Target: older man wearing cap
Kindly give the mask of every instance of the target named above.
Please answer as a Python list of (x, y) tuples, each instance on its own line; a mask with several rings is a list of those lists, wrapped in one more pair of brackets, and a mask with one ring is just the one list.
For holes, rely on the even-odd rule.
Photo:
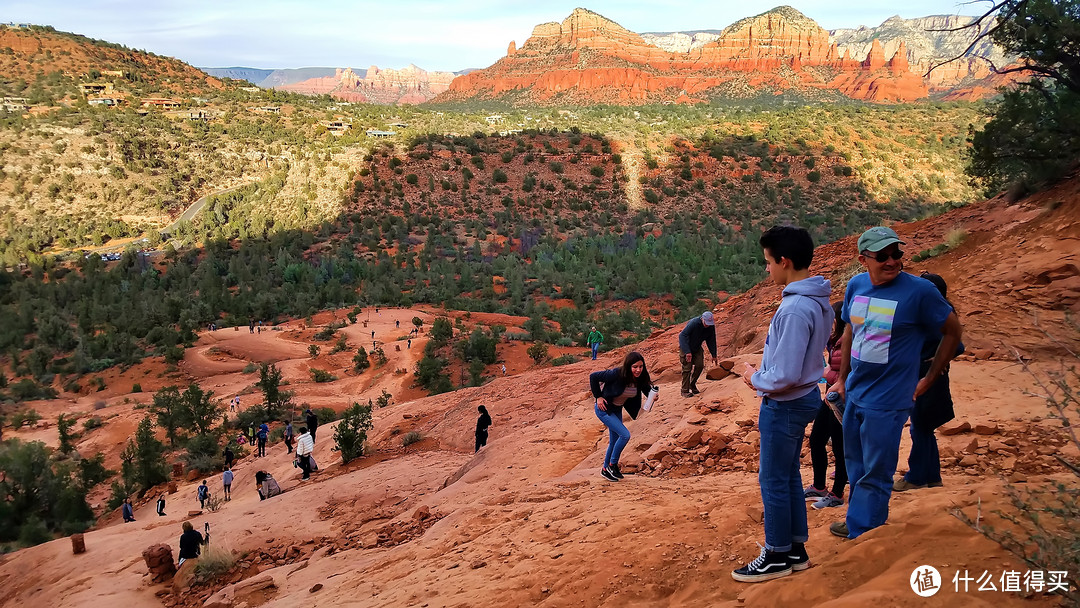
[[(894, 231), (886, 227), (875, 227), (864, 232), (858, 240), (858, 259), (867, 271), (852, 278), (847, 286), (841, 317), (848, 324), (842, 339), (842, 358), (838, 381), (829, 389), (840, 394), (847, 402), (843, 422), (846, 464), (851, 486), (846, 521), (832, 523), (829, 531), (838, 536), (854, 538), (886, 522), (902, 431), (912, 409), (915, 397), (925, 393), (944, 369), (960, 341), (962, 329), (956, 314), (934, 285), (928, 281), (903, 272), (903, 242)], [(943, 336), (926, 376), (919, 378), (920, 353), (924, 339), (938, 332)]]
[(700, 393), (696, 383), (704, 369), (704, 351), (702, 347), (702, 341), (707, 346), (711, 354), (714, 366), (717, 361), (716, 339), (714, 327), (714, 318), (712, 312), (706, 311), (699, 316), (689, 320), (679, 336), (679, 343), (682, 366), (682, 381), (681, 392), (683, 397), (691, 397)]

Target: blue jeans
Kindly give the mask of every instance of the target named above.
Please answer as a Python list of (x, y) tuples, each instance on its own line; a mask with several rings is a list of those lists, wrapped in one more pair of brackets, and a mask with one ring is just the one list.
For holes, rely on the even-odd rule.
[(868, 409), (849, 401), (845, 412), (843, 421), (845, 457), (850, 486), (850, 490), (846, 520), (850, 538), (854, 538), (885, 523), (888, 518), (888, 507), (898, 460), (899, 448), (903, 427), (911, 412), (911, 407), (895, 410), (878, 410)]
[(594, 406), (595, 413), (602, 423), (607, 427), (609, 434), (609, 444), (605, 454), (604, 466), (617, 465), (622, 452), (630, 438), (630, 433), (622, 421), (622, 408), (608, 407), (612, 409), (617, 409), (618, 413), (601, 411), (598, 406)]
[(912, 446), (908, 462), (909, 470), (903, 479), (914, 485), (925, 485), (936, 482), (941, 482), (940, 460), (935, 431), (918, 430), (913, 423), (910, 427), (910, 433), (912, 441)]
[(762, 399), (758, 423), (761, 438), (759, 480), (764, 508), (765, 549), (775, 552), (791, 551), (793, 542), (804, 543), (808, 540), (807, 516), (800, 467), (801, 447), (807, 425), (816, 417), (821, 405), (820, 392), (815, 388), (806, 395), (789, 401), (777, 401), (766, 397)]
[(599, 347), (600, 347), (600, 343), (593, 343), (591, 349), (592, 356), (592, 360), (596, 360)]

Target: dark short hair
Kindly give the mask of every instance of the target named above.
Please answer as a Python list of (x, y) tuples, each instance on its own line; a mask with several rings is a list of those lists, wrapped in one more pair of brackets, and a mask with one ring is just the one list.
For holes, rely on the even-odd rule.
[(299, 430), (300, 433), (302, 434), (307, 432), (308, 430), (306, 426), (301, 426)]
[(801, 270), (808, 268), (813, 259), (814, 245), (812, 237), (806, 229), (794, 226), (774, 226), (763, 233), (759, 240), (760, 246), (769, 252), (776, 262), (785, 257), (792, 262), (794, 269)]

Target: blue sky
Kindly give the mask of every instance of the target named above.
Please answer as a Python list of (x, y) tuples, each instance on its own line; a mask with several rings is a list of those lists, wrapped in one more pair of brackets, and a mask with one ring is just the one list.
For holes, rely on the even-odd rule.
[[(365, 68), (371, 65), (396, 69), (412, 63), (428, 70), (455, 70), (486, 67), (504, 55), (511, 39), (520, 46), (538, 23), (563, 20), (577, 6), (591, 9), (635, 32), (721, 29), (739, 19), (772, 9), (780, 2), (651, 1), (627, 0), (568, 1), (476, 0), (461, 2), (431, 0), (361, 1), (334, 0), (282, 1), (268, 0), (4, 0), (0, 21), (33, 22), (170, 56), (204, 67), (238, 66), (268, 68), (315, 66)], [(963, 6), (948, 0), (910, 0), (902, 4), (881, 0), (838, 2), (834, 0), (806, 0), (790, 4), (828, 29), (879, 24), (894, 13), (906, 18), (938, 14), (973, 14), (983, 5)]]

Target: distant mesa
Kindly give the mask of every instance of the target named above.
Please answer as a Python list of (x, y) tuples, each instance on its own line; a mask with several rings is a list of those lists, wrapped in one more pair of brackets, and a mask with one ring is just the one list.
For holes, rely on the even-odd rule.
[(849, 99), (883, 103), (907, 102), (928, 98), (932, 91), (944, 95), (952, 88), (989, 75), (988, 66), (957, 68), (923, 79), (924, 67), (956, 46), (919, 38), (915, 53), (901, 36), (886, 37), (892, 30), (907, 35), (940, 22), (936, 18), (904, 21), (898, 29), (896, 19), (885, 22), (893, 29), (865, 28), (834, 37), (816, 22), (787, 5), (743, 19), (720, 31), (660, 33), (639, 35), (594, 12), (576, 8), (564, 21), (538, 24), (524, 44), (509, 43), (506, 56), (489, 67), (458, 78), (435, 100), (441, 102), (504, 98), (515, 103), (664, 103), (746, 98), (793, 93), (807, 100), (834, 101)]

